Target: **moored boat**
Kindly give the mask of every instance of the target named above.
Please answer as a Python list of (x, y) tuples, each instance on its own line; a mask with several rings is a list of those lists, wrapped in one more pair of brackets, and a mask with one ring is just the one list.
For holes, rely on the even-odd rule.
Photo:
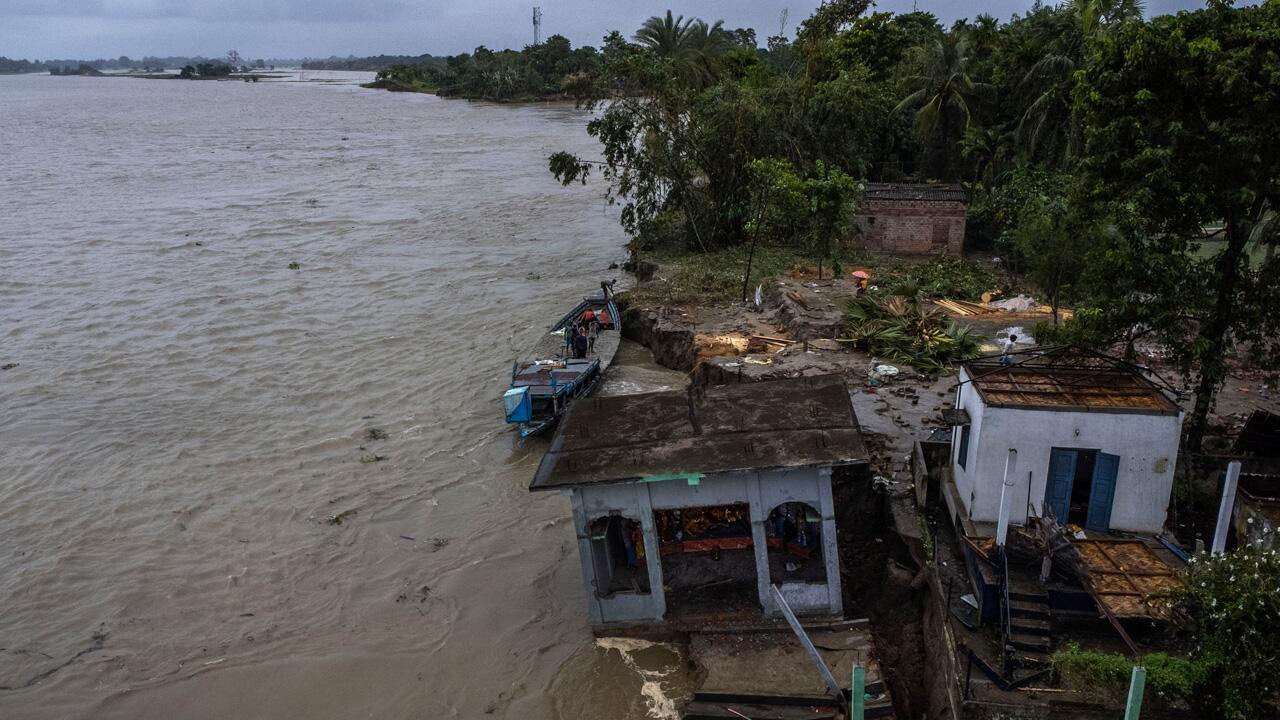
[[(593, 392), (602, 379), (617, 350), (621, 337), (621, 317), (615, 304), (612, 289), (613, 281), (601, 282), (600, 292), (585, 298), (559, 319), (528, 353), (513, 363), (511, 386), (503, 395), (505, 419), (509, 423), (518, 425), (522, 438), (534, 435), (552, 426), (574, 401)], [(577, 334), (584, 337), (575, 342)]]

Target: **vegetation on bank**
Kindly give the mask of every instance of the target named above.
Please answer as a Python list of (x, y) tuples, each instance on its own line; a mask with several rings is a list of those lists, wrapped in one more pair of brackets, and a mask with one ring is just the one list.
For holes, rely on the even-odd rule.
[(361, 57), (350, 56), (346, 57), (331, 56), (323, 59), (317, 58), (310, 58), (303, 60), (300, 64), (301, 68), (305, 70), (368, 71), (377, 72), (399, 65), (412, 65), (430, 62), (434, 59), (429, 53), (417, 56), (397, 55), (384, 55)]
[[(708, 276), (731, 275), (722, 258), (742, 248), (738, 284), (739, 291), (759, 276), (752, 261), (777, 249), (829, 266), (846, 255), (852, 229), (837, 221), (855, 212), (862, 182), (909, 180), (962, 182), (971, 200), (970, 242), (993, 250), (1007, 270), (1033, 283), (1052, 304), (1075, 304), (1075, 319), (1047, 330), (1051, 339), (1132, 352), (1138, 340), (1161, 341), (1197, 388), (1187, 441), (1198, 448), (1233, 354), (1265, 370), (1280, 368), (1280, 263), (1269, 248), (1260, 263), (1248, 261), (1250, 246), (1273, 248), (1280, 240), (1280, 145), (1270, 141), (1280, 129), (1280, 3), (1239, 7), (1213, 0), (1202, 10), (1145, 18), (1136, 0), (1075, 0), (1056, 6), (1040, 5), (1003, 23), (985, 14), (944, 27), (929, 13), (872, 13), (868, 0), (829, 0), (802, 23), (793, 37), (780, 32), (761, 48), (717, 24), (666, 15), (652, 18), (629, 38), (612, 32), (596, 55), (594, 70), (561, 78), (560, 89), (596, 111), (586, 129), (601, 142), (601, 160), (556, 152), (548, 167), (563, 184), (601, 177), (639, 256), (673, 247), (705, 260)], [(824, 184), (854, 189), (822, 197), (816, 189)]]
[[(123, 55), (113, 59), (80, 60), (60, 59), (40, 60), (12, 59), (0, 55), (0, 74), (16, 74), (48, 72), (55, 75), (92, 74), (87, 72), (75, 72), (85, 66), (95, 71), (122, 70), (141, 72), (160, 73), (166, 69), (220, 61), (200, 56), (146, 56), (137, 60)], [(238, 53), (234, 50), (221, 60), (230, 64), (250, 66), (254, 69), (263, 69), (268, 67), (294, 65), (297, 61), (272, 59), (241, 60)], [(235, 54), (235, 63), (228, 59)]]
[(544, 42), (519, 50), (494, 51), (482, 46), (475, 49), (473, 53), (444, 57), (426, 56), (415, 63), (397, 64), (379, 71), (375, 80), (365, 86), (392, 90), (435, 93), (442, 96), (508, 102), (534, 101), (566, 97), (566, 88), (576, 80), (594, 74), (598, 63), (598, 53), (593, 47), (585, 46), (574, 49), (568, 39), (554, 34)]
[(101, 76), (105, 74), (86, 63), (81, 63), (76, 67), (54, 67), (49, 70), (49, 75), (60, 76)]

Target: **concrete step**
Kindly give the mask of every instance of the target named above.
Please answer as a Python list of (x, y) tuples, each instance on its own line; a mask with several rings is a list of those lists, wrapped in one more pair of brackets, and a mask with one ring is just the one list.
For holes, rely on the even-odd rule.
[(1013, 616), (1011, 613), (1011, 626), (1014, 632), (1018, 632), (1031, 635), (1038, 635), (1049, 636), (1051, 633), (1051, 622), (1047, 620), (1021, 616)]
[(1009, 644), (1020, 651), (1025, 652), (1046, 654), (1050, 653), (1051, 641), (1049, 637), (1041, 635), (1036, 635), (1014, 632), (1009, 639)]
[(1010, 616), (1015, 617), (1028, 618), (1046, 620), (1050, 620), (1050, 611), (1048, 603), (1032, 602), (1021, 600), (1015, 600), (1011, 599), (1009, 604)]

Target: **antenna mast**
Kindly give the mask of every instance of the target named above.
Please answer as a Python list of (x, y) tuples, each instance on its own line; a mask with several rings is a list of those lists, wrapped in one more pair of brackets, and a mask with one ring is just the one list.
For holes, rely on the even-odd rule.
[(534, 5), (533, 9), (532, 20), (534, 32), (534, 44), (537, 45), (541, 43), (541, 35), (542, 13), (540, 7)]

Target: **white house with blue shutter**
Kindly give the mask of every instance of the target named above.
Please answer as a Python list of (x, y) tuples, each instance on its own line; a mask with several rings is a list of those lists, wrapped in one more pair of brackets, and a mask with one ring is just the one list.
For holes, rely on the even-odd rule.
[[(953, 413), (952, 476), (942, 495), (953, 518), (967, 535), (992, 536), (1000, 511), (1002, 489), (1009, 497), (1011, 523), (1019, 526), (1028, 518), (1052, 514), (1058, 521), (1096, 532), (1118, 531), (1152, 535), (1162, 532), (1173, 485), (1183, 414), (1168, 392), (1135, 366), (1072, 349), (1036, 354), (1018, 354), (1010, 366), (991, 361), (972, 362), (961, 368)], [(1010, 449), (1017, 451), (1016, 468), (1005, 478)]]

